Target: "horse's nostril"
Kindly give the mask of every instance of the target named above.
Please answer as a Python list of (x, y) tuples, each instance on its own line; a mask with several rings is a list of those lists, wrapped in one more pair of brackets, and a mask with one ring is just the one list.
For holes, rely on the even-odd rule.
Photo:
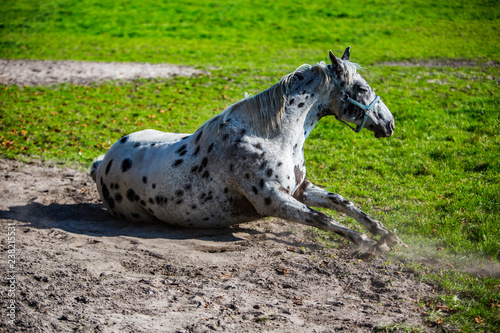
[(393, 132), (395, 129), (394, 121), (392, 121), (391, 120), (390, 125), (391, 132)]

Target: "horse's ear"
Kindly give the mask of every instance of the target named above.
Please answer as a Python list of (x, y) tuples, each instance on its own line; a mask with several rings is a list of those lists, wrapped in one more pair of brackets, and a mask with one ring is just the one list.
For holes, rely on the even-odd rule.
[(341, 70), (342, 72), (342, 66), (340, 60), (335, 56), (331, 50), (329, 52), (329, 56), (332, 64), (335, 69), (340, 72)]
[(344, 52), (343, 57), (342, 55), (342, 60), (350, 60), (350, 45), (349, 48), (348, 46)]

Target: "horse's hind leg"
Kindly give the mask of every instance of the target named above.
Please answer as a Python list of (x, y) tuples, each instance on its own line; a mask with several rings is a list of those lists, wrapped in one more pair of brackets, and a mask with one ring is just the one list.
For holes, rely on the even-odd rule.
[(301, 185), (294, 195), (297, 200), (309, 206), (333, 209), (349, 216), (353, 218), (365, 226), (366, 229), (372, 234), (381, 236), (380, 242), (385, 242), (390, 246), (394, 244), (403, 244), (397, 236), (397, 235), (391, 232), (377, 220), (372, 218), (358, 208), (351, 202), (340, 195), (326, 191), (305, 180)]

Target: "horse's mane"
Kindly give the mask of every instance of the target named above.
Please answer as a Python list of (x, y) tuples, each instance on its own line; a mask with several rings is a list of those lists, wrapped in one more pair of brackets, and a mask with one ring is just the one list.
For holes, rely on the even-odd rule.
[[(328, 86), (332, 78), (331, 73), (324, 61), (314, 65), (305, 64), (285, 76), (276, 84), (264, 91), (254, 96), (250, 96), (227, 107), (222, 113), (206, 122), (200, 129), (211, 128), (218, 127), (228, 122), (231, 114), (236, 110), (243, 108), (247, 111), (250, 116), (251, 128), (256, 134), (266, 136), (281, 127), (281, 122), (286, 106), (288, 102), (287, 97), (290, 93), (291, 83), (294, 77), (299, 74), (303, 76), (311, 71), (321, 76), (321, 80), (317, 89), (323, 90)], [(345, 80), (347, 87), (351, 86), (354, 80), (354, 76), (357, 70), (360, 66), (354, 63), (344, 60)]]

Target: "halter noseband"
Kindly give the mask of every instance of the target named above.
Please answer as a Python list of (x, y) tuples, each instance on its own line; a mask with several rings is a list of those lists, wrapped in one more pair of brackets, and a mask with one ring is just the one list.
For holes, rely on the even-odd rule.
[[(341, 95), (341, 100), (342, 102), (341, 109), (338, 116), (335, 117), (339, 120), (344, 123), (350, 128), (357, 133), (361, 131), (364, 126), (367, 119), (368, 115), (371, 111), (371, 108), (380, 100), (380, 96), (376, 96), (374, 100), (368, 105), (364, 105), (352, 99), (347, 93), (343, 91), (339, 84), (337, 80), (334, 79), (335, 84)], [(364, 111), (362, 123), (355, 128), (354, 128), (346, 122), (342, 120), (342, 117), (346, 108), (346, 103), (350, 103), (358, 107)]]

